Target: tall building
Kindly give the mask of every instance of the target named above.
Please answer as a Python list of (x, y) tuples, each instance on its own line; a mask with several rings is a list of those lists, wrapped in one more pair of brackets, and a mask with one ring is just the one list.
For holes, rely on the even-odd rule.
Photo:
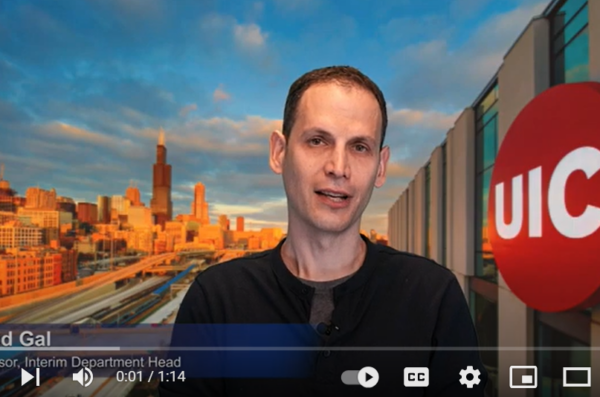
[(156, 162), (153, 166), (153, 192), (150, 206), (155, 219), (155, 223), (164, 226), (165, 222), (172, 220), (171, 181), (171, 174), (172, 172), (171, 165), (167, 164), (167, 149), (165, 145), (165, 136), (164, 131), (161, 127), (156, 152)]
[(209, 224), (207, 211), (204, 210), (206, 202), (205, 199), (205, 187), (202, 183), (198, 182), (195, 186), (194, 191), (194, 199), (191, 204), (192, 215), (202, 224)]
[(209, 203), (205, 201), (203, 204), (202, 209), (201, 223), (204, 225), (208, 225), (210, 224), (209, 211)]
[(240, 216), (239, 215), (236, 219), (236, 231), (241, 232), (245, 231), (244, 230), (244, 217)]
[(5, 224), (0, 224), (0, 250), (5, 249), (40, 246), (42, 243), (42, 230), (38, 227), (25, 225), (17, 221), (13, 221)]
[(133, 181), (131, 181), (130, 185), (126, 190), (125, 196), (131, 203), (131, 205), (136, 206), (142, 206), (143, 204), (141, 201), (140, 191)]
[(77, 253), (72, 250), (50, 250), (45, 248), (41, 249), (36, 248), (25, 251), (21, 250), (13, 250), (7, 254), (0, 254), (0, 296), (12, 295), (49, 287), (74, 280), (77, 274)]
[[(481, 357), (490, 375), (487, 392), (489, 396), (532, 396), (512, 390), (512, 366), (537, 366), (535, 397), (565, 396), (591, 397), (600, 394), (595, 370), (600, 364), (600, 357), (597, 353), (600, 342), (600, 306), (584, 307), (571, 310), (547, 312), (534, 309), (516, 294), (498, 268), (499, 254), (488, 239), (488, 227), (495, 223), (489, 215), (490, 201), (495, 196), (492, 181), (505, 144), (525, 130), (513, 129), (529, 106), (548, 90), (572, 83), (600, 82), (600, 2), (580, 0), (549, 1), (546, 9), (526, 25), (514, 44), (509, 47), (499, 69), (473, 102), (466, 106), (437, 148), (432, 145), (432, 154), (388, 211), (388, 233), (390, 247), (428, 257), (451, 270), (464, 291), (482, 347)], [(545, 141), (546, 131), (540, 124), (540, 140), (527, 149), (533, 158), (541, 152), (558, 161), (556, 141)], [(561, 388), (568, 378), (564, 373), (565, 367), (592, 368), (592, 375), (573, 382), (582, 384), (591, 383), (591, 387)], [(579, 134), (582, 146), (586, 141), (577, 121), (562, 135), (566, 147), (574, 134)], [(572, 288), (566, 279), (564, 287), (531, 284), (532, 291), (548, 291)], [(587, 183), (591, 190), (585, 198), (593, 206), (597, 184), (592, 182), (597, 175), (592, 174)], [(575, 275), (579, 270), (579, 259), (565, 264)], [(553, 120), (553, 114), (543, 114), (535, 123)], [(564, 117), (569, 117), (582, 105), (574, 104)], [(529, 269), (522, 269), (524, 275), (540, 273)], [(590, 245), (589, 252), (597, 253), (597, 246)], [(519, 346), (518, 351), (511, 351), (511, 346)], [(552, 226), (544, 227), (544, 236)], [(530, 129), (537, 129), (532, 120)], [(554, 271), (548, 262), (548, 272)]]
[(118, 195), (114, 195), (111, 199), (111, 210), (116, 210), (117, 214), (120, 215), (125, 215), (127, 214), (132, 203), (128, 197)]
[(17, 192), (11, 189), (9, 182), (3, 179), (4, 173), (4, 164), (0, 164), (0, 211), (15, 212), (14, 198)]
[(30, 209), (47, 210), (56, 210), (56, 192), (54, 188), (49, 191), (47, 191), (38, 187), (31, 187), (26, 190), (26, 208)]
[(225, 231), (229, 230), (229, 220), (227, 216), (228, 215), (223, 214), (221, 215), (220, 215), (218, 219), (218, 223), (222, 230)]
[(112, 207), (111, 198), (106, 196), (97, 196), (98, 220), (98, 222), (102, 224), (106, 224), (110, 223), (111, 217), (111, 211)]
[(128, 214), (128, 222), (131, 227), (136, 228), (144, 227), (149, 228), (153, 226), (151, 209), (143, 206), (130, 206)]
[(80, 202), (77, 206), (77, 218), (80, 223), (87, 223), (92, 225), (97, 223), (98, 215), (97, 205), (93, 203)]
[(71, 214), (74, 219), (76, 216), (76, 205), (73, 199), (68, 197), (57, 196), (56, 201), (56, 210), (62, 212), (67, 212)]
[(53, 241), (57, 241), (59, 238), (59, 234), (61, 223), (61, 219), (60, 212), (55, 210), (44, 210), (36, 209), (18, 208), (18, 217), (21, 222), (27, 225), (34, 225), (42, 229), (42, 244), (49, 244)]

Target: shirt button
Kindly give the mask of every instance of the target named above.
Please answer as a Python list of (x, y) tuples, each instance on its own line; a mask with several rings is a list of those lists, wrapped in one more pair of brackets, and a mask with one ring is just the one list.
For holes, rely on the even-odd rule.
[(309, 291), (308, 290), (307, 288), (302, 288), (302, 293), (305, 294)]
[(325, 357), (329, 357), (331, 355), (331, 351), (329, 350), (327, 350), (323, 352), (323, 356)]

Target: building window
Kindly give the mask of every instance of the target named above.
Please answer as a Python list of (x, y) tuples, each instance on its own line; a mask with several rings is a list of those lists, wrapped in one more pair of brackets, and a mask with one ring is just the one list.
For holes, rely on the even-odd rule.
[[(535, 342), (536, 346), (535, 363), (539, 372), (539, 382), (535, 397), (591, 397), (590, 388), (582, 387), (563, 387), (563, 367), (591, 367), (590, 340), (590, 334), (591, 325), (589, 317), (579, 313), (554, 313), (550, 314), (536, 312), (535, 331)], [(567, 374), (567, 381), (573, 383), (587, 383), (588, 379), (585, 373), (578, 371)], [(546, 346), (549, 350), (543, 350)]]
[(588, 20), (588, 6), (586, 0), (567, 0), (550, 16), (552, 28), (551, 50), (552, 56), (552, 82), (554, 85), (558, 84), (584, 81), (589, 80), (589, 43)]
[(448, 172), (447, 169), (447, 145), (445, 141), (442, 146), (442, 194), (441, 217), (441, 231), (440, 235), (442, 246), (441, 261), (440, 259), (442, 265), (446, 267), (447, 261), (446, 257), (447, 253), (447, 244), (446, 239), (447, 233), (446, 229), (447, 225), (446, 215), (447, 199), (447, 176)]
[(425, 257), (430, 258), (431, 256), (431, 250), (432, 218), (431, 220), (432, 215), (430, 207), (431, 203), (431, 178), (430, 163), (428, 163), (425, 168), (425, 228)]
[(488, 236), (488, 199), (493, 168), (498, 150), (498, 87), (497, 83), (477, 106), (476, 111), (476, 159), (475, 218), (476, 222), (475, 229), (475, 276), (497, 283), (497, 269)]
[(480, 352), (481, 359), (489, 375), (489, 379), (486, 388), (486, 396), (494, 397), (498, 397), (498, 305), (497, 300), (479, 293), (472, 288), (470, 294), (470, 307), (472, 316), (477, 334), (479, 345), (482, 349)]

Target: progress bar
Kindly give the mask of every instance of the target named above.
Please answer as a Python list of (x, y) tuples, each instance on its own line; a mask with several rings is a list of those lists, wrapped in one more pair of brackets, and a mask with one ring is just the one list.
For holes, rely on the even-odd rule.
[(388, 347), (336, 347), (332, 346), (310, 347), (291, 347), (287, 346), (277, 347), (267, 346), (263, 347), (257, 346), (198, 347), (177, 346), (167, 347), (147, 346), (149, 347), (92, 346), (94, 347), (0, 347), (0, 351), (76, 351), (81, 352), (104, 351), (123, 351), (127, 352), (132, 351), (317, 351), (321, 350), (338, 351), (475, 351), (580, 351), (584, 352), (595, 351), (600, 351), (600, 346), (596, 347), (499, 347), (495, 348), (489, 347), (396, 347), (392, 346)]

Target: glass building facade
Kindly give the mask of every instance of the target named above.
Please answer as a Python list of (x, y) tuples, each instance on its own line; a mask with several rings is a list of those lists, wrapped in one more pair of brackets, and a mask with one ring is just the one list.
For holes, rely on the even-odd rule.
[(488, 236), (488, 199), (493, 168), (498, 149), (498, 87), (496, 83), (485, 96), (475, 109), (476, 121), (476, 155), (475, 216), (476, 221), (475, 230), (475, 276), (497, 283), (497, 270)]
[(440, 264), (447, 267), (447, 204), (447, 183), (448, 179), (447, 160), (447, 144), (445, 141), (442, 145), (442, 194), (441, 217), (441, 231), (440, 235), (442, 248)]
[(477, 280), (471, 283), (470, 297), (469, 297), (471, 313), (478, 337), (479, 345), (482, 349), (480, 354), (489, 376), (488, 383), (486, 387), (486, 396), (493, 397), (498, 397), (498, 352), (496, 349), (498, 346), (498, 299), (496, 286), (481, 280)]
[(424, 256), (429, 258), (431, 257), (432, 237), (432, 212), (430, 207), (431, 205), (431, 174), (430, 163), (428, 163), (425, 168), (425, 233), (425, 254)]
[(552, 84), (556, 84), (577, 82), (589, 80), (589, 44), (588, 21), (588, 5), (586, 0), (569, 0), (560, 5), (555, 12), (550, 15), (551, 27)]

